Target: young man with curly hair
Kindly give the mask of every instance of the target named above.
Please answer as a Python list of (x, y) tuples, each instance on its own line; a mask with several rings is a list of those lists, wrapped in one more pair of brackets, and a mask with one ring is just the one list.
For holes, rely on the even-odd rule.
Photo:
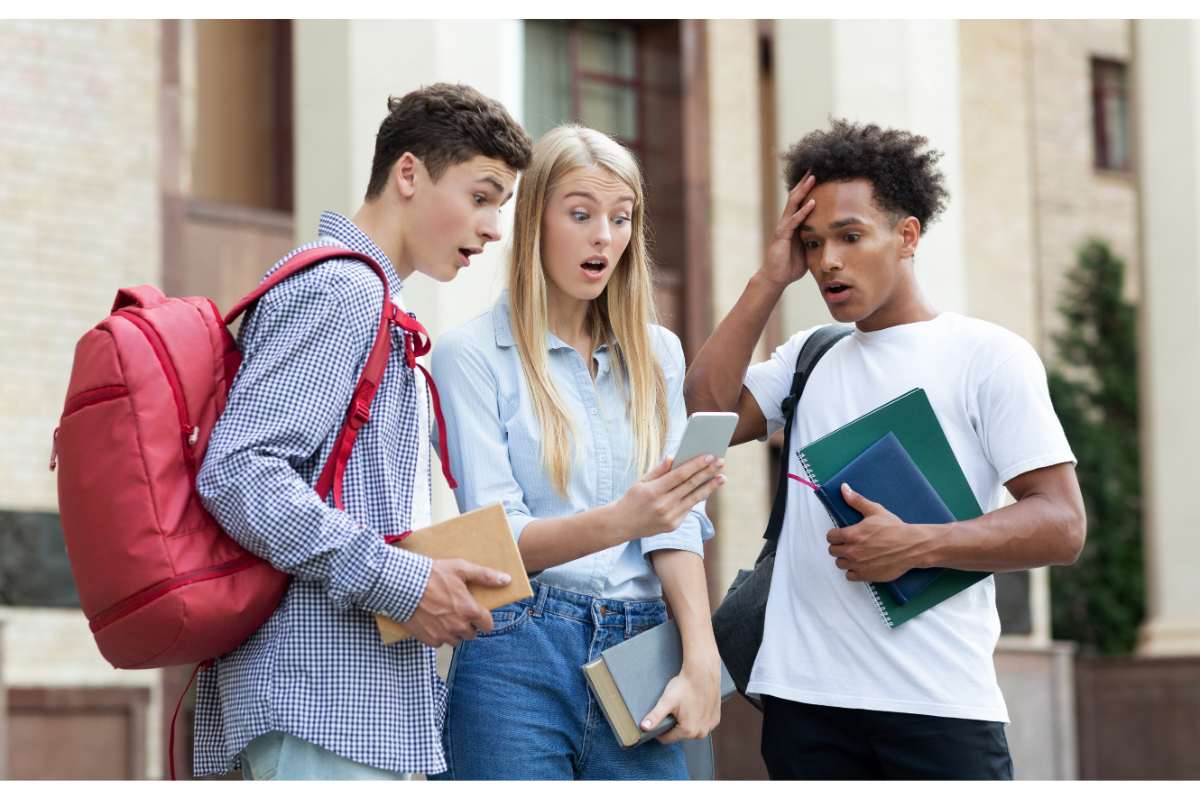
[[(196, 705), (194, 772), (200, 775), (230, 771), (240, 764), (244, 777), (258, 779), (396, 779), (412, 772), (443, 772), (446, 767), (440, 740), (447, 691), (436, 670), (436, 646), (473, 638), (476, 630), (492, 630), (492, 616), (473, 599), (465, 584), (503, 585), (510, 577), (462, 560), (432, 560), (385, 544), (384, 536), (429, 525), (431, 510), (430, 422), (437, 394), (405, 359), (405, 332), (393, 326), (390, 358), (345, 470), (342, 491), (344, 512), (312, 489), (332, 453), (379, 324), (385, 291), (377, 274), (357, 259), (329, 260), (276, 285), (248, 312), (239, 335), (243, 361), (199, 472), (197, 486), (206, 508), (239, 543), (293, 578), (278, 608), (255, 634), (200, 675)], [(465, 85), (436, 84), (391, 99), (378, 132), (366, 198), (352, 219), (330, 211), (320, 217), (318, 239), (301, 247), (334, 246), (370, 256), (384, 271), (393, 303), (403, 310), (402, 283), (416, 272), (446, 283), (501, 234), (499, 213), (532, 155), (531, 140), (500, 104)], [(385, 647), (374, 622), (376, 612), (405, 622), (416, 637)]]
[[(1051, 405), (1043, 366), (1032, 346), (998, 325), (933, 308), (920, 289), (916, 264), (920, 239), (948, 200), (934, 152), (914, 133), (838, 121), (801, 139), (785, 156), (788, 201), (761, 264), (736, 304), (698, 354), (687, 376), (686, 393), (691, 410), (736, 410), (740, 415), (734, 443), (764, 438), (785, 425), (781, 402), (788, 394), (799, 350), (815, 328), (792, 335), (767, 361), (749, 366), (752, 351), (784, 289), (810, 273), (834, 320), (855, 327), (819, 360), (797, 406), (786, 457), (795, 461), (797, 449), (913, 388), (924, 388), (985, 515), (945, 525), (906, 525), (887, 509), (843, 485), (843, 497), (865, 517), (853, 527), (830, 529), (830, 519), (812, 492), (790, 490), (767, 607), (764, 636), (747, 689), (764, 699), (762, 751), (771, 778), (1012, 778), (1012, 765), (1003, 726), (1009, 720), (992, 662), (1000, 627), (991, 576), (893, 630), (881, 621), (865, 581), (889, 581), (918, 566), (996, 572), (1075, 562), (1085, 538), (1085, 517), (1071, 450)], [(1002, 507), (1005, 487), (1017, 502)]]

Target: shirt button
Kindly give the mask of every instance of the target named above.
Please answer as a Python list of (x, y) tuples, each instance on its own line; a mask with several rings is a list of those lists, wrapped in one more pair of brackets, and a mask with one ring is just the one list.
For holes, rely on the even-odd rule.
[(594, 408), (592, 409), (591, 410), (591, 414), (594, 415), (598, 415), (598, 409)]

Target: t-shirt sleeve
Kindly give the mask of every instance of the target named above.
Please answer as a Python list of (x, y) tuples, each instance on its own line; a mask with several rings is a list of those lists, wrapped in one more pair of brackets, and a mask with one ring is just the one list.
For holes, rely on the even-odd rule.
[(786, 424), (780, 407), (790, 392), (797, 357), (804, 342), (812, 330), (795, 334), (775, 350), (769, 359), (752, 365), (747, 371), (744, 381), (744, 385), (756, 401), (767, 423), (767, 434), (759, 440), (764, 440)]
[(979, 394), (980, 434), (987, 457), (1003, 483), (1029, 471), (1062, 463), (1076, 463), (1075, 457), (1051, 402), (1044, 365), (1032, 346), (1022, 339), (1015, 350), (996, 366), (980, 385)]

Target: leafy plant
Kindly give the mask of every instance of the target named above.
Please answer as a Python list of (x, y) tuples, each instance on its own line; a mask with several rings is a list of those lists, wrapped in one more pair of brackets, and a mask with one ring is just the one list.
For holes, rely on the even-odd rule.
[(1063, 332), (1053, 337), (1062, 364), (1048, 372), (1052, 400), (1078, 461), (1077, 472), (1088, 516), (1087, 542), (1079, 561), (1073, 566), (1051, 568), (1052, 625), (1054, 638), (1078, 641), (1082, 652), (1106, 655), (1126, 654), (1133, 650), (1145, 607), (1141, 509), (1136, 308), (1122, 297), (1125, 265), (1102, 240), (1090, 239), (1081, 247), (1059, 310), (1067, 323)]

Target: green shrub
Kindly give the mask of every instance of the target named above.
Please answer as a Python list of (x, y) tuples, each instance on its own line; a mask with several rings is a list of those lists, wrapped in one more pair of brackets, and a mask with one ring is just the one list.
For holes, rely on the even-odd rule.
[(1138, 375), (1135, 306), (1122, 298), (1125, 265), (1104, 242), (1091, 238), (1080, 249), (1059, 309), (1066, 322), (1065, 330), (1054, 338), (1062, 366), (1049, 370), (1049, 383), (1052, 400), (1078, 461), (1077, 472), (1088, 516), (1087, 542), (1079, 561), (1073, 566), (1051, 568), (1051, 595), (1054, 638), (1078, 641), (1081, 652), (1108, 655), (1127, 654), (1133, 649), (1144, 612), (1144, 586), (1138, 423)]

